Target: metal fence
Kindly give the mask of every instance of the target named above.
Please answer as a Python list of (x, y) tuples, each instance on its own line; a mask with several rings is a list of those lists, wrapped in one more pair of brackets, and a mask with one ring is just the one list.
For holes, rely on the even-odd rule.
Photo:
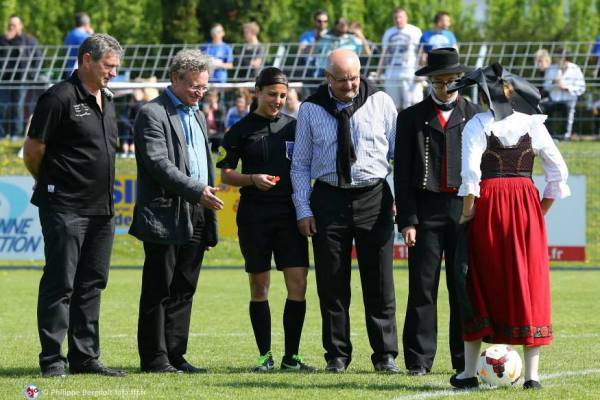
[[(12, 129), (18, 131), (24, 125), (22, 121), (30, 114), (40, 91), (63, 79), (71, 73), (76, 59), (74, 48), (69, 46), (46, 46), (24, 47), (0, 47), (0, 95), (4, 111), (11, 102), (13, 114), (0, 113), (0, 126), (10, 118), (17, 127)], [(497, 61), (512, 72), (522, 76), (537, 85), (541, 85), (543, 78), (536, 73), (535, 54), (538, 49), (546, 49), (551, 54), (561, 47), (569, 52), (571, 61), (580, 66), (586, 79), (587, 91), (579, 100), (576, 125), (582, 121), (589, 126), (579, 129), (594, 132), (599, 128), (592, 126), (594, 118), (589, 111), (592, 103), (600, 98), (599, 56), (593, 54), (594, 42), (466, 42), (460, 44), (460, 61), (470, 67), (479, 67)], [(305, 93), (322, 82), (322, 65), (327, 53), (331, 49), (316, 45), (305, 47), (298, 43), (264, 43), (259, 46), (251, 46), (243, 44), (230, 44), (233, 54), (233, 68), (227, 70), (227, 81), (223, 83), (212, 83), (213, 87), (230, 90), (240, 86), (252, 87), (255, 74), (260, 68), (266, 66), (277, 66), (287, 73), (294, 85), (304, 87)], [(124, 46), (124, 55), (118, 77), (114, 80), (113, 87), (124, 89), (142, 86), (165, 87), (169, 80), (169, 66), (174, 55), (183, 48), (202, 48), (203, 45), (167, 44), (155, 45), (133, 44)], [(380, 87), (384, 84), (383, 69), (385, 50), (380, 43), (370, 43), (370, 54), (361, 54), (362, 73)], [(135, 83), (136, 78), (145, 78), (155, 77), (157, 82), (153, 84)], [(12, 90), (12, 96), (6, 96)]]
[[(535, 52), (540, 49), (547, 49), (551, 55), (559, 48), (567, 49), (571, 56), (571, 60), (581, 67), (590, 87), (599, 87), (598, 76), (599, 60), (591, 53), (595, 42), (469, 42), (460, 44), (460, 58), (462, 63), (473, 67), (477, 67), (497, 61), (511, 71), (528, 79), (535, 80)], [(228, 71), (228, 82), (235, 83), (252, 81), (256, 70), (263, 66), (276, 66), (286, 71), (295, 80), (309, 84), (318, 84), (322, 79), (319, 73), (319, 63), (330, 49), (316, 45), (305, 47), (298, 43), (264, 43), (257, 47), (240, 44), (230, 44), (234, 55), (233, 68)], [(71, 72), (75, 57), (71, 55), (73, 50), (72, 46), (46, 46), (24, 47), (0, 47), (0, 67), (1, 85), (5, 87), (34, 88), (58, 82)], [(155, 45), (134, 45), (124, 45), (124, 55), (120, 69), (120, 80), (132, 80), (139, 77), (144, 78), (155, 77), (160, 81), (169, 81), (168, 67), (174, 55), (183, 48), (201, 48), (202, 45), (167, 44)], [(382, 72), (380, 67), (384, 52), (381, 43), (371, 43), (371, 53), (361, 55), (362, 73), (375, 79)], [(249, 64), (251, 59), (258, 59), (261, 65), (256, 69)]]

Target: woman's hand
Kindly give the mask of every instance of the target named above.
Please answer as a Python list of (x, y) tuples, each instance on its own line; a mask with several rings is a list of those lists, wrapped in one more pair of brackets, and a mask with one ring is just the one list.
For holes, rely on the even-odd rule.
[(541, 202), (541, 206), (543, 214), (545, 216), (553, 204), (554, 200), (555, 199), (547, 198), (543, 198)]
[(276, 185), (279, 180), (278, 177), (265, 174), (252, 174), (251, 179), (253, 183), (259, 190), (264, 191), (269, 191), (272, 187)]

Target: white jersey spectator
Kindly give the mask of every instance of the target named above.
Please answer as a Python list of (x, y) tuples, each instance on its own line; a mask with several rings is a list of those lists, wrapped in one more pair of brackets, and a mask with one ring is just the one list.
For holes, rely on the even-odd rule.
[(394, 26), (386, 30), (382, 38), (383, 54), (381, 61), (381, 65), (384, 70), (384, 76), (385, 80), (384, 87), (385, 92), (391, 96), (396, 106), (402, 109), (406, 108), (422, 100), (423, 95), (421, 85), (415, 85), (414, 73), (418, 65), (418, 54), (419, 42), (422, 35), (421, 30), (417, 27), (408, 23), (408, 17), (406, 12), (402, 7), (394, 10), (393, 16), (394, 22)]
[(566, 120), (564, 127), (564, 132), (555, 127), (555, 123), (550, 123), (550, 130), (553, 136), (568, 140), (571, 137), (575, 112), (575, 108), (578, 97), (584, 93), (586, 88), (585, 81), (582, 71), (579, 66), (569, 61), (569, 54), (563, 49), (559, 49), (553, 54), (554, 62), (546, 71), (544, 79), (544, 88), (549, 94), (549, 101), (541, 104), (545, 113), (552, 114), (556, 112), (560, 113), (561, 117)]

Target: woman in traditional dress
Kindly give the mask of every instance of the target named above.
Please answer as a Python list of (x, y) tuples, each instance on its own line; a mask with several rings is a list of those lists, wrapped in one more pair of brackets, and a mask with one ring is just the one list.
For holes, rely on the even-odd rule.
[[(525, 80), (504, 70), (498, 63), (470, 73), (449, 87), (450, 92), (472, 84), (478, 84), (482, 102), (488, 105), (489, 111), (475, 115), (463, 129), (461, 183), (458, 196), (464, 196), (462, 222), (470, 221), (468, 229), (469, 264), (465, 285), (469, 307), (463, 312), (465, 349), (465, 371), (452, 376), (450, 383), (456, 388), (472, 388), (478, 386), (476, 370), (482, 340), (489, 343), (520, 344), (524, 346), (525, 371), (524, 388), (541, 388), (538, 372), (540, 346), (549, 344), (552, 339), (548, 246), (544, 218), (553, 201), (570, 195), (570, 190), (566, 183), (568, 174), (565, 162), (544, 125), (546, 116), (538, 114), (539, 91)], [(535, 155), (540, 158), (545, 174), (546, 186), (541, 200), (531, 177)]]

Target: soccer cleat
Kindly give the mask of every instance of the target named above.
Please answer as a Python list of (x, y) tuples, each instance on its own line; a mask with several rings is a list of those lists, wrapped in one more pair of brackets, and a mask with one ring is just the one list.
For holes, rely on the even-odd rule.
[(284, 356), (281, 363), (281, 369), (287, 371), (311, 372), (318, 371), (315, 367), (309, 365), (303, 362), (301, 356), (295, 354), (291, 356)]
[(266, 372), (274, 369), (274, 362), (271, 351), (269, 351), (263, 355), (259, 356), (257, 360), (256, 366), (252, 368), (252, 372)]

